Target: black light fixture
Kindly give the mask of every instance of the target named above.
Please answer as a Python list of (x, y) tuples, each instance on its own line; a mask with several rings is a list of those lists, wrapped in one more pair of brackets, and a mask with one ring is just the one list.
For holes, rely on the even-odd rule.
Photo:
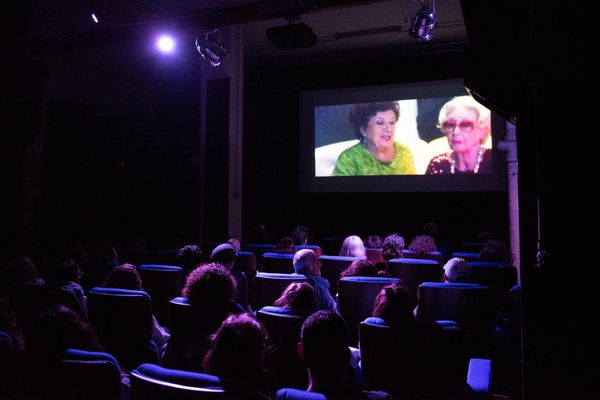
[(220, 65), (222, 61), (228, 53), (228, 50), (220, 43), (214, 38), (219, 32), (218, 27), (212, 30), (205, 33), (203, 39), (196, 38), (195, 43), (197, 50), (204, 59), (208, 60), (212, 67), (216, 67)]
[(301, 23), (299, 17), (287, 17), (288, 25), (277, 26), (268, 28), (265, 33), (268, 40), (276, 47), (280, 50), (284, 50), (310, 47), (316, 45), (317, 41), (317, 37), (311, 28), (304, 23)]
[(410, 19), (411, 23), (409, 30), (410, 36), (421, 41), (428, 41), (432, 39), (434, 30), (437, 25), (435, 7), (435, 0), (431, 0), (431, 7), (428, 0), (423, 1), (419, 0), (417, 1), (421, 4), (421, 8), (413, 15), (412, 4), (417, 0), (409, 0)]

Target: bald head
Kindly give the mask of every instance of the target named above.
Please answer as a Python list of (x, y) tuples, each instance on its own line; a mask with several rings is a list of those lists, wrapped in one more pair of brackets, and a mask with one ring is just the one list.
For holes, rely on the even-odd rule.
[(316, 253), (309, 249), (303, 249), (296, 252), (293, 259), (293, 263), (294, 269), (296, 273), (305, 275), (307, 274), (316, 275), (320, 276), (320, 268), (321, 264)]

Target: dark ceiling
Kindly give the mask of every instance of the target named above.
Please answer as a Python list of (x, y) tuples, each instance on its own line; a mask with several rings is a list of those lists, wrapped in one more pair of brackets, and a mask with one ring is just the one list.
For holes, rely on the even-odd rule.
[[(410, 6), (417, 10), (421, 5), (421, 0), (380, 1), (376, 0), (264, 0), (242, 1), (212, 0), (195, 1), (191, 0), (32, 0), (30, 27), (30, 48), (46, 56), (66, 58), (111, 69), (120, 69), (132, 63), (148, 64), (152, 38), (158, 32), (164, 30), (175, 32), (180, 38), (180, 48), (198, 58), (194, 45), (194, 39), (213, 27), (242, 26), (246, 61), (255, 64), (307, 61), (322, 59), (364, 57), (370, 54), (401, 54), (417, 52), (433, 52), (461, 48), (466, 44), (467, 39), (459, 0), (440, 0), (436, 1), (437, 26), (432, 40), (428, 42), (417, 41), (408, 35)], [(265, 30), (270, 27), (287, 24), (286, 17), (298, 17), (312, 29), (317, 37), (316, 47), (279, 51), (265, 36)], [(94, 24), (90, 17), (92, 10), (98, 14), (101, 23)]]

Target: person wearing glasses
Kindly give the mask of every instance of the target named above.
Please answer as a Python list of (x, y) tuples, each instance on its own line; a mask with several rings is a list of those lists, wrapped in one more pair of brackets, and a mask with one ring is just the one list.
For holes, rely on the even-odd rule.
[(426, 170), (426, 174), (472, 174), (492, 172), (492, 151), (483, 146), (490, 133), (490, 111), (478, 103), (471, 96), (457, 96), (443, 105), (438, 115), (438, 127), (447, 138), (450, 151), (436, 156), (431, 159)]
[(400, 115), (400, 109), (398, 103), (394, 101), (387, 102), (352, 104), (349, 108), (349, 120), (359, 141), (360, 142), (343, 151), (338, 158), (332, 176), (391, 175), (408, 174), (415, 174), (413, 156), (408, 147), (395, 141), (395, 134), (396, 124)]

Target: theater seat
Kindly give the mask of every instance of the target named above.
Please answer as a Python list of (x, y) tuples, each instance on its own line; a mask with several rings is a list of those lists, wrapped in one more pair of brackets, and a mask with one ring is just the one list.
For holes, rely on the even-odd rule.
[(292, 282), (308, 282), (308, 279), (304, 275), (296, 274), (266, 273), (260, 272), (255, 276), (256, 298), (256, 308), (259, 309), (265, 306), (272, 305), (275, 300), (280, 297), (285, 288)]
[(89, 290), (87, 298), (89, 321), (94, 327), (106, 349), (112, 354), (127, 368), (132, 368), (143, 362), (158, 362), (158, 355), (156, 347), (152, 345), (151, 339), (152, 329), (152, 312), (150, 296), (144, 291), (96, 287)]
[(426, 259), (401, 258), (388, 261), (388, 271), (392, 277), (400, 278), (408, 290), (413, 307), (417, 305), (417, 289), (420, 284), (424, 282), (441, 282), (443, 274), (442, 266), (437, 261)]
[(271, 306), (265, 306), (256, 313), (257, 319), (265, 325), (268, 331), (267, 348), (267, 365), (278, 386), (293, 387), (306, 387), (308, 383), (307, 369), (297, 352), (297, 345), (300, 340), (300, 333), (302, 325), (308, 314), (300, 311), (286, 308)]
[(180, 294), (184, 284), (184, 273), (181, 267), (172, 265), (150, 264), (142, 264), (138, 268), (144, 290), (150, 295), (153, 314), (161, 325), (165, 326), (169, 323), (168, 304), (169, 301)]
[(320, 393), (312, 392), (291, 388), (283, 388), (278, 390), (276, 394), (276, 400), (327, 400), (326, 396)]
[(366, 318), (371, 317), (375, 298), (380, 291), (382, 287), (401, 280), (397, 278), (370, 277), (353, 276), (341, 278), (338, 283), (339, 284), (338, 301), (338, 309), (340, 314), (345, 320), (349, 330), (350, 340), (350, 345), (356, 347), (358, 342), (358, 324)]
[(439, 323), (432, 321), (413, 321), (401, 326), (390, 326), (370, 323), (371, 318), (360, 323), (360, 345), (362, 372), (366, 385), (386, 391), (396, 398), (427, 399), (455, 399), (465, 392), (469, 392), (491, 396), (491, 361), (479, 359), (468, 360), (462, 331), (455, 324)]
[(131, 371), (130, 377), (131, 383), (131, 400), (162, 400), (223, 399), (227, 398), (223, 389), (219, 378), (215, 376), (207, 374), (164, 368), (158, 365), (146, 363), (139, 366)]

